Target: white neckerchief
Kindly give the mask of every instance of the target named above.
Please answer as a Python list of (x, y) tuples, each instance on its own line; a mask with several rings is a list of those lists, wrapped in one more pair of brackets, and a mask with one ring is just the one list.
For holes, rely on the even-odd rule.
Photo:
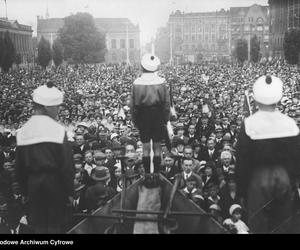
[(17, 144), (19, 146), (23, 146), (47, 142), (54, 143), (63, 144), (64, 139), (66, 132), (65, 128), (53, 119), (47, 116), (43, 115), (33, 115), (23, 126), (16, 134)]
[(253, 140), (258, 140), (278, 138), (291, 137), (297, 136), (299, 133), (299, 129), (294, 120), (291, 118), (279, 112), (280, 111), (268, 112), (259, 110), (251, 116), (245, 119), (245, 131), (248, 136)]

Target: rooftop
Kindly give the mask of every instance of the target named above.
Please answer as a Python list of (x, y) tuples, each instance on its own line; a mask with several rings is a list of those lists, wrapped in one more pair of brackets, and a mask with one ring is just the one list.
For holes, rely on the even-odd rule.
[(230, 12), (223, 9), (219, 10), (221, 11), (202, 12), (190, 12), (188, 13), (182, 12), (179, 10), (178, 10), (175, 12), (171, 13), (170, 17), (189, 17), (206, 16), (214, 16), (218, 15), (223, 16), (221, 15), (226, 15)]
[(257, 7), (261, 7), (264, 13), (267, 13), (268, 11), (269, 6), (265, 6), (254, 4), (254, 5), (246, 7), (231, 7), (230, 10), (230, 15), (235, 16), (239, 15), (241, 14), (246, 15), (250, 9), (250, 8)]
[(4, 28), (14, 30), (20, 30), (24, 31), (33, 32), (32, 27), (27, 25), (20, 24), (17, 20), (9, 20), (5, 18), (0, 18), (0, 28)]

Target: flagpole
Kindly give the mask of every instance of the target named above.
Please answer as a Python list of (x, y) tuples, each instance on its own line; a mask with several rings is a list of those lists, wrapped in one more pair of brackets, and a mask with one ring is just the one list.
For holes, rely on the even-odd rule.
[(247, 103), (247, 104), (249, 111), (250, 115), (252, 115), (252, 110), (250, 104), (249, 93), (247, 89), (245, 92)]

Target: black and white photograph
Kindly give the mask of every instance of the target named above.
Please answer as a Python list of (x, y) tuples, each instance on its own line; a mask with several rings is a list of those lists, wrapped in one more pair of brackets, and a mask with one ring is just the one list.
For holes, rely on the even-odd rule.
[(54, 246), (74, 244), (56, 237), (42, 242), (33, 237), (31, 241), (9, 241), (2, 235), (68, 235), (76, 240), (76, 235), (139, 234), (300, 234), (300, 0), (29, 0), (0, 0), (0, 236), (0, 245), (50, 245)]

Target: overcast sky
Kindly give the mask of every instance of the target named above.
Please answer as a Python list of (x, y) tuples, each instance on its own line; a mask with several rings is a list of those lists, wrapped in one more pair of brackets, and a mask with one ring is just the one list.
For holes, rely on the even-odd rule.
[[(255, 3), (267, 6), (268, 0), (7, 0), (8, 19), (16, 19), (21, 23), (31, 25), (36, 33), (37, 15), (44, 16), (48, 7), (50, 18), (59, 17), (65, 17), (71, 13), (82, 12), (89, 12), (95, 17), (127, 17), (135, 24), (139, 24), (141, 32), (141, 43), (144, 44), (148, 42), (155, 36), (157, 28), (161, 27), (166, 25), (170, 13), (178, 9), (185, 12), (201, 12), (218, 10), (222, 8), (227, 9), (238, 6), (249, 6)], [(0, 16), (5, 17), (5, 0), (0, 0)]]

